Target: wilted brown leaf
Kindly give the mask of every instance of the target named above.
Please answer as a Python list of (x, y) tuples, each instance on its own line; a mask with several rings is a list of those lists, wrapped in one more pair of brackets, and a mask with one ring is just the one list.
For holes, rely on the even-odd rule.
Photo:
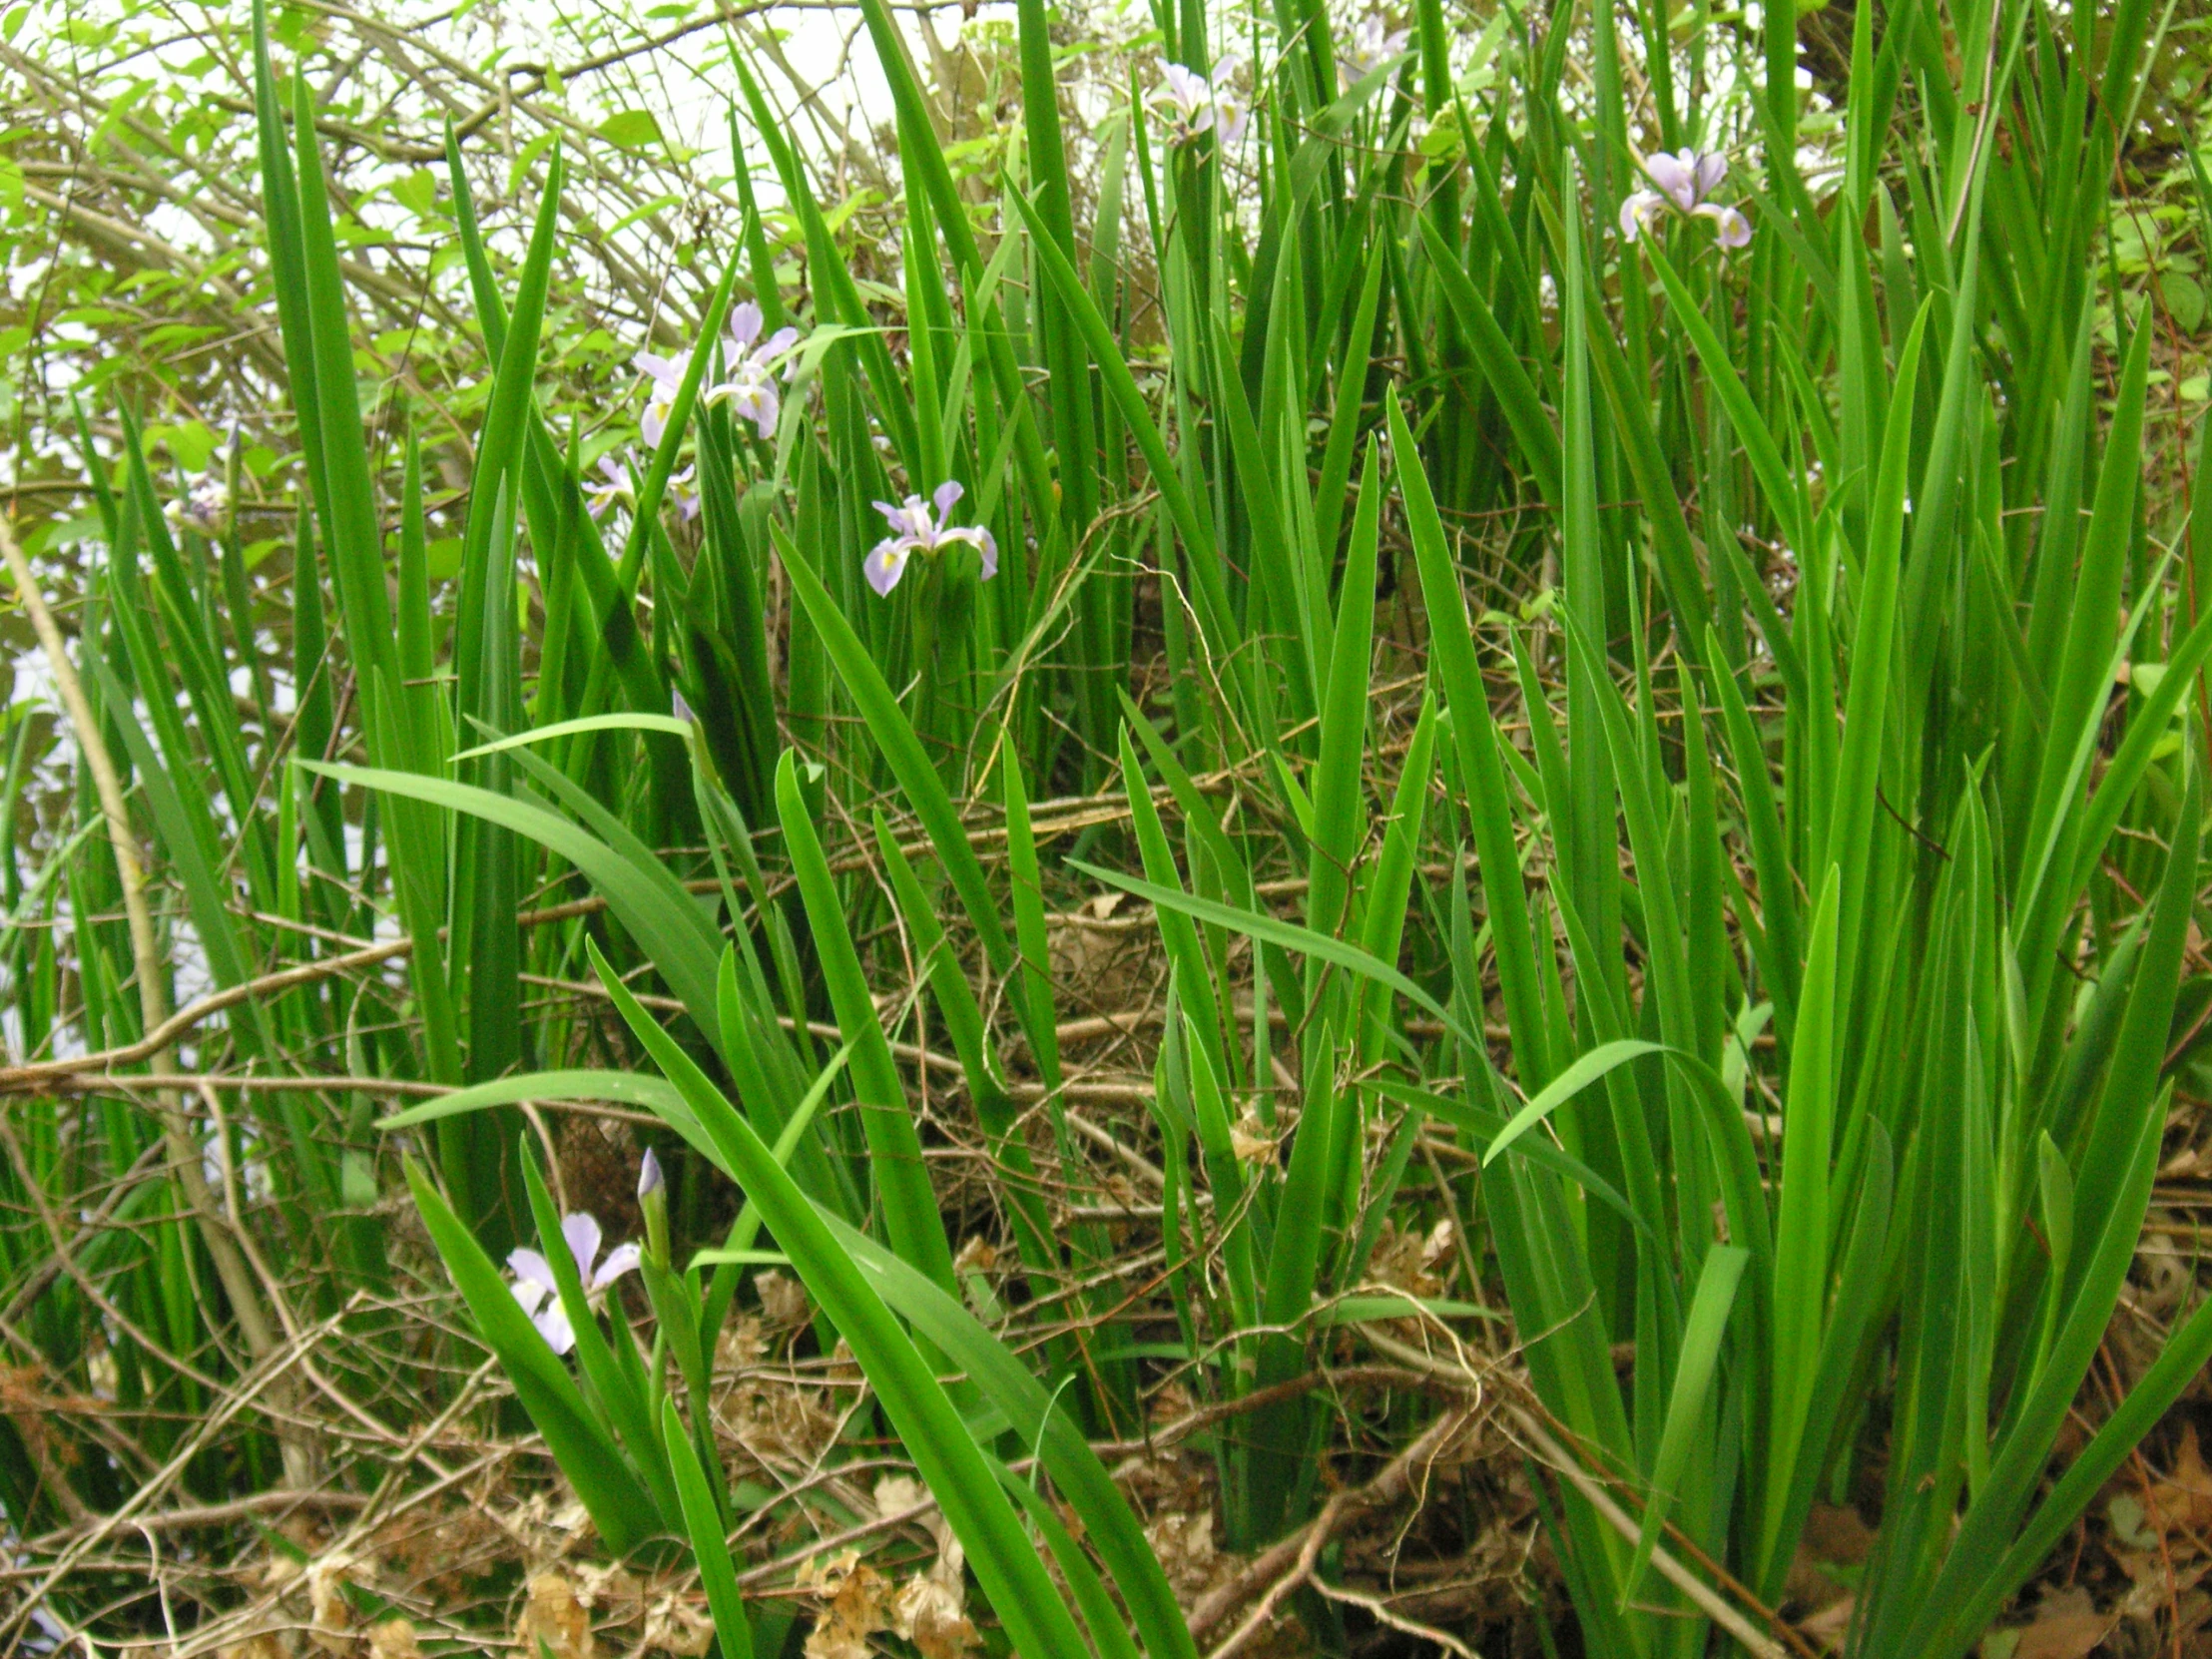
[(1276, 1141), (1254, 1107), (1248, 1105), (1231, 1129), (1231, 1144), (1234, 1155), (1240, 1163), (1257, 1165), (1272, 1160), (1276, 1153)]
[(1001, 1252), (995, 1242), (980, 1235), (974, 1235), (967, 1239), (954, 1259), (953, 1267), (955, 1275), (961, 1277), (978, 1274), (987, 1278), (995, 1274), (1000, 1266)]
[[(937, 1557), (926, 1571), (914, 1574), (900, 1589), (892, 1606), (891, 1629), (917, 1647), (926, 1659), (957, 1659), (979, 1644), (979, 1636), (964, 1612), (963, 1549), (940, 1509), (931, 1509), (915, 1518), (937, 1545)], [(920, 1481), (904, 1475), (887, 1475), (878, 1480), (872, 1495), (878, 1518), (885, 1519), (909, 1512), (926, 1501), (929, 1494)]]
[(955, 1568), (950, 1584), (939, 1570), (944, 1562), (941, 1556), (937, 1568), (911, 1578), (900, 1591), (895, 1604), (892, 1625), (897, 1634), (913, 1643), (925, 1659), (957, 1659), (979, 1645), (978, 1633), (963, 1611), (964, 1593)]
[(906, 1475), (890, 1474), (877, 1479), (872, 1495), (877, 1518), (886, 1519), (917, 1507), (927, 1499), (928, 1493), (919, 1480)]
[(624, 1566), (614, 1563), (579, 1564), (574, 1570), (573, 1586), (576, 1599), (587, 1611), (601, 1614), (601, 1622), (634, 1623), (641, 1615), (646, 1592), (637, 1577)]
[(827, 1560), (817, 1556), (802, 1568), (797, 1581), (801, 1589), (810, 1589), (829, 1600), (805, 1644), (806, 1659), (866, 1659), (868, 1636), (892, 1626), (890, 1584), (874, 1568), (859, 1560), (855, 1549)]
[(777, 1269), (767, 1269), (754, 1274), (753, 1284), (760, 1300), (764, 1321), (769, 1327), (788, 1330), (804, 1326), (812, 1317), (812, 1306), (806, 1289), (796, 1278)]
[(309, 1637), (322, 1652), (343, 1656), (352, 1650), (357, 1619), (345, 1593), (359, 1564), (347, 1555), (327, 1555), (312, 1562), (305, 1573), (310, 1609)]
[(718, 1340), (715, 1367), (716, 1374), (723, 1377), (748, 1370), (760, 1363), (767, 1353), (761, 1320), (752, 1314), (732, 1312)]
[(1368, 1271), (1369, 1277), (1418, 1298), (1434, 1298), (1443, 1287), (1431, 1268), (1452, 1245), (1448, 1222), (1440, 1223), (1438, 1232), (1427, 1235), (1400, 1229), (1395, 1219), (1384, 1221), (1371, 1256)]
[(747, 1378), (732, 1391), (723, 1409), (742, 1446), (769, 1467), (781, 1462), (813, 1463), (835, 1434), (838, 1419), (824, 1406), (816, 1392), (775, 1377)]
[(2118, 1613), (2097, 1613), (2086, 1590), (2075, 1587), (2045, 1595), (2032, 1622), (2018, 1631), (2018, 1641), (2010, 1647), (2009, 1659), (2085, 1659), (2117, 1625)]
[(1213, 1534), (1214, 1518), (1210, 1509), (1192, 1513), (1163, 1513), (1146, 1528), (1146, 1536), (1179, 1602), (1188, 1610), (1207, 1591), (1233, 1574), (1238, 1558), (1219, 1552)]
[(570, 1579), (558, 1572), (540, 1572), (527, 1582), (525, 1606), (515, 1626), (514, 1641), (525, 1659), (539, 1659), (538, 1642), (543, 1641), (554, 1659), (594, 1659), (595, 1646), (590, 1616)]
[(662, 1651), (683, 1659), (696, 1659), (707, 1652), (713, 1641), (714, 1629), (711, 1617), (687, 1598), (671, 1593), (656, 1601), (646, 1617), (641, 1645), (644, 1649)]
[(2146, 1524), (2167, 1534), (2169, 1549), (2195, 1552), (2197, 1539), (2212, 1531), (2212, 1469), (2207, 1469), (2194, 1423), (2184, 1423), (2171, 1472), (2152, 1482), (2145, 1510)]
[(1174, 1423), (1189, 1415), (1196, 1408), (1195, 1401), (1189, 1389), (1182, 1382), (1171, 1381), (1159, 1386), (1152, 1395), (1147, 1412), (1148, 1420), (1157, 1427)]

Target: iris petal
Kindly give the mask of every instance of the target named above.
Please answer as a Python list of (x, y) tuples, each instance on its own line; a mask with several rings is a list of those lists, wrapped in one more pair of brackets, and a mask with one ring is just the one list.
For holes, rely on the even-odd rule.
[(534, 1324), (557, 1356), (566, 1356), (575, 1346), (574, 1332), (565, 1310), (556, 1297), (534, 1320)]
[(601, 1247), (602, 1229), (595, 1216), (584, 1212), (575, 1212), (564, 1217), (561, 1224), (562, 1232), (574, 1258), (580, 1276), (589, 1277)]
[(611, 1252), (591, 1277), (590, 1288), (595, 1293), (605, 1289), (623, 1275), (638, 1270), (642, 1257), (640, 1246), (634, 1242), (622, 1245)]
[(897, 541), (885, 540), (872, 549), (863, 564), (863, 573), (870, 586), (880, 597), (887, 597), (900, 580), (906, 560), (907, 548)]
[(537, 1251), (526, 1248), (518, 1248), (510, 1252), (507, 1261), (508, 1268), (517, 1275), (518, 1280), (532, 1284), (549, 1293), (556, 1291), (557, 1282), (548, 1263)]
[(1665, 195), (1686, 211), (1693, 206), (1695, 199), (1694, 170), (1694, 153), (1686, 152), (1678, 155), (1660, 151), (1645, 160), (1644, 167), (1646, 173)]

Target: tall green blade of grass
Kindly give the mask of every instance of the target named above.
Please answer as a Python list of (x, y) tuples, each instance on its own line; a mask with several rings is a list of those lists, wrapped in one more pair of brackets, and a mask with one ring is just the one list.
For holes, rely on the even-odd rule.
[(1755, 1582), (1765, 1581), (1782, 1552), (1787, 1503), (1816, 1403), (1814, 1393), (1834, 1232), (1831, 1221), (1839, 986), (1839, 872), (1832, 863), (1815, 905), (1809, 937), (1786, 1109), (1774, 1264), (1769, 1441), (1757, 1457), (1766, 1474)]
[(1440, 686), (1452, 718), (1460, 778), (1470, 793), (1468, 806), (1481, 866), (1491, 935), (1517, 1072), (1524, 1088), (1540, 1088), (1550, 1081), (1554, 1068), (1538, 984), (1518, 851), (1507, 815), (1504, 769), (1498, 758), (1499, 740), (1474, 652), (1473, 631), (1441, 522), (1393, 387), (1384, 396), (1392, 453), (1430, 623), (1430, 640)]
[(846, 930), (843, 907), (799, 790), (795, 761), (788, 751), (777, 769), (777, 799), (786, 844), (804, 901), (829, 994), (844, 1039), (854, 1049), (851, 1070), (868, 1150), (870, 1180), (892, 1248), (936, 1284), (954, 1288), (951, 1254), (916, 1130), (859, 959)]
[(1028, 1659), (1081, 1659), (1087, 1650), (1081, 1633), (1059, 1596), (999, 1482), (913, 1341), (900, 1329), (881, 1297), (757, 1135), (636, 1000), (594, 946), (595, 968), (628, 1025), (702, 1120), (714, 1122), (732, 1169), (821, 1307), (852, 1349), (887, 1415), (966, 1549), (967, 1557), (1017, 1653)]
[(660, 1515), (653, 1499), (628, 1466), (611, 1434), (601, 1423), (479, 1244), (420, 1170), (410, 1162), (406, 1167), (408, 1181), (427, 1228), (493, 1353), (609, 1546), (625, 1553), (660, 1529)]
[(529, 799), (411, 774), (301, 763), (310, 772), (404, 800), (483, 817), (531, 839), (583, 870), (607, 897), (609, 908), (651, 956), (657, 968), (704, 1031), (717, 1031), (718, 940), (712, 924), (677, 880), (639, 845), (622, 850)]

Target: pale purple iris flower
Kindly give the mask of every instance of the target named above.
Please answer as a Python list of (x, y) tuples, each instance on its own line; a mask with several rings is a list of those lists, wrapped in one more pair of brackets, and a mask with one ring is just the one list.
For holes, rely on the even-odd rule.
[(1644, 171), (1681, 211), (1690, 212), (1712, 192), (1726, 176), (1728, 169), (1726, 157), (1718, 153), (1703, 153), (1687, 148), (1677, 153), (1658, 152), (1645, 160)]
[(1633, 192), (1622, 204), (1618, 221), (1623, 241), (1634, 242), (1642, 234), (1655, 228), (1668, 209), (1714, 221), (1717, 241), (1723, 248), (1736, 249), (1748, 245), (1752, 236), (1750, 224), (1739, 210), (1706, 200), (1727, 174), (1729, 164), (1723, 155), (1686, 148), (1678, 153), (1659, 152), (1644, 160), (1642, 167), (1657, 189)]
[(1752, 228), (1747, 218), (1738, 209), (1711, 203), (1702, 203), (1692, 210), (1693, 214), (1713, 220), (1716, 226), (1715, 237), (1721, 247), (1732, 250), (1746, 247), (1752, 239)]
[(632, 501), (633, 493), (629, 469), (611, 454), (599, 458), (597, 469), (603, 481), (592, 487), (587, 502), (589, 514), (595, 520), (601, 518), (618, 501), (626, 504)]
[[(774, 437), (780, 411), (780, 395), (775, 366), (799, 340), (799, 329), (787, 325), (765, 339), (760, 338), (764, 320), (761, 307), (751, 300), (738, 304), (732, 315), (730, 342), (726, 349), (724, 380), (706, 391), (709, 404), (728, 399), (739, 416), (753, 421), (762, 439)], [(788, 379), (795, 364), (786, 367), (784, 378)]]
[(1665, 214), (1667, 199), (1659, 191), (1641, 190), (1629, 195), (1622, 203), (1619, 218), (1620, 233), (1624, 241), (1633, 243), (1643, 234), (1654, 229)]
[[(538, 1251), (518, 1247), (508, 1255), (508, 1266), (517, 1276), (511, 1288), (522, 1309), (557, 1355), (567, 1355), (575, 1346), (575, 1334), (561, 1300), (552, 1267)], [(622, 1245), (598, 1261), (602, 1233), (599, 1221), (588, 1213), (571, 1213), (562, 1219), (562, 1232), (589, 1297), (597, 1298), (620, 1277), (639, 1268), (642, 1250), (636, 1242)]]
[(1235, 93), (1216, 89), (1226, 84), (1236, 72), (1241, 60), (1231, 55), (1217, 62), (1212, 80), (1192, 69), (1172, 62), (1163, 65), (1164, 87), (1154, 105), (1170, 118), (1174, 143), (1186, 143), (1211, 130), (1222, 147), (1235, 147), (1244, 130), (1249, 112)]
[[(602, 456), (596, 466), (602, 481), (591, 486), (587, 501), (588, 512), (594, 520), (600, 519), (615, 504), (633, 505), (635, 500), (629, 467), (612, 456)], [(700, 494), (685, 487), (693, 481), (697, 470), (694, 465), (671, 475), (667, 484), (667, 494), (677, 507), (684, 522), (690, 522), (698, 516), (703, 502)]]
[(640, 423), (642, 435), (649, 446), (658, 447), (684, 379), (684, 365), (642, 349), (632, 359), (633, 366), (646, 376), (650, 387), (647, 406)]
[(220, 537), (229, 526), (231, 516), (229, 487), (225, 479), (212, 470), (191, 486), (183, 499), (170, 501), (163, 514), (173, 527), (189, 529), (212, 541)]
[(960, 482), (948, 480), (938, 486), (929, 502), (917, 495), (908, 495), (899, 506), (880, 501), (873, 503), (889, 524), (894, 534), (878, 543), (867, 556), (862, 571), (878, 596), (887, 596), (901, 578), (912, 554), (933, 555), (940, 547), (957, 542), (975, 547), (980, 555), (982, 580), (994, 578), (999, 560), (994, 539), (987, 528), (950, 525), (944, 521), (965, 492)]
[(1348, 84), (1356, 83), (1402, 54), (1410, 40), (1410, 30), (1388, 28), (1384, 16), (1378, 11), (1369, 14), (1356, 26), (1340, 60), (1340, 71)]
[(702, 504), (702, 495), (697, 491), (686, 488), (695, 478), (697, 466), (688, 466), (682, 472), (671, 475), (668, 481), (668, 492), (678, 509), (683, 522), (689, 523), (698, 517)]

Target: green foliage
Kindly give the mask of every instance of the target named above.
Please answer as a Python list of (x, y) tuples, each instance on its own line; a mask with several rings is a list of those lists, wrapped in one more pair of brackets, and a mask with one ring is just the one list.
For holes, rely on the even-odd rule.
[[(2178, 498), (2173, 383), (2202, 314), (2185, 216), (2127, 220), (2111, 190), (2170, 20), (2010, 1), (1853, 13), (1848, 75), (1800, 97), (1787, 11), (1754, 36), (1715, 16), (1571, 19), (1420, 9), (1402, 42), (1296, 5), (1265, 18), (1162, 5), (1132, 42), (1031, 2), (950, 50), (862, 0), (902, 167), (794, 133), (769, 94), (789, 60), (747, 23), (671, 18), (659, 55), (727, 49), (730, 177), (678, 120), (592, 57), (499, 104), (363, 159), (325, 17), (282, 6), (223, 33), (254, 94), (224, 102), (197, 67), (118, 102), (89, 149), (120, 192), (171, 184), (198, 152), (259, 176), (199, 254), (97, 231), (10, 134), (0, 216), (108, 249), (102, 265), (45, 255), (56, 313), (23, 324), (91, 506), (23, 537), (68, 609), (92, 728), (62, 735), (27, 675), (7, 713), (5, 915), (7, 1340), (23, 1373), (104, 1402), (0, 1431), (0, 1501), (54, 1613), (118, 1642), (180, 1617), (121, 1523), (87, 1564), (90, 1519), (317, 1479), (372, 1514), (421, 1474), (346, 1453), (400, 1352), (422, 1372), (394, 1411), (541, 1438), (611, 1555), (698, 1574), (725, 1659), (774, 1659), (790, 1620), (752, 1590), (838, 1529), (885, 1548), (840, 1481), (899, 1458), (941, 1511), (935, 1586), (1018, 1655), (1188, 1658), (1239, 1626), (1265, 1585), (1185, 1601), (1111, 1466), (1178, 1399), (1229, 1549), (1298, 1565), (1276, 1608), (1332, 1653), (1358, 1640), (1332, 1479), (1447, 1448), (1492, 1386), (1552, 1450), (1526, 1471), (1584, 1650), (1668, 1659), (1781, 1639), (1774, 1626), (1816, 1502), (1854, 1503), (1876, 1531), (1842, 1647), (1867, 1659), (1967, 1653), (2212, 1355), (2212, 1303), (2186, 1307), (2119, 1393), (2083, 1392), (2140, 1246), (2154, 1179), (2205, 1066), (2199, 956), (2211, 530)], [(789, 1265), (813, 1301), (794, 1349), (860, 1376), (803, 1477), (718, 1434), (715, 1398), (767, 1265)], [(570, 1248), (575, 1211), (620, 1209), (546, 1110), (619, 1111), (646, 1165), (635, 1281)], [(131, 330), (132, 367), (85, 362), (162, 272), (185, 309), (252, 322), (221, 400), (170, 354), (204, 336)], [(86, 744), (124, 777), (151, 871), (105, 839)], [(1354, 1355), (1398, 1369), (1372, 1418), (1327, 1409), (1317, 1387)], [(1143, 958), (1134, 981), (1080, 965), (1106, 926)], [(144, 897), (167, 978), (128, 996)], [(1659, 150), (1725, 152), (1727, 178), (1675, 179)], [(395, 290), (442, 318), (433, 346), (392, 325)], [(211, 1569), (188, 1592), (201, 1629), (234, 1599)], [(648, 345), (647, 410), (614, 364)], [(2087, 1408), (2088, 1443), (2054, 1468), (2068, 1413)], [(671, 254), (677, 207), (715, 232)], [(474, 1393), (480, 1352), (514, 1408)], [(254, 412), (227, 444), (210, 401)]]

